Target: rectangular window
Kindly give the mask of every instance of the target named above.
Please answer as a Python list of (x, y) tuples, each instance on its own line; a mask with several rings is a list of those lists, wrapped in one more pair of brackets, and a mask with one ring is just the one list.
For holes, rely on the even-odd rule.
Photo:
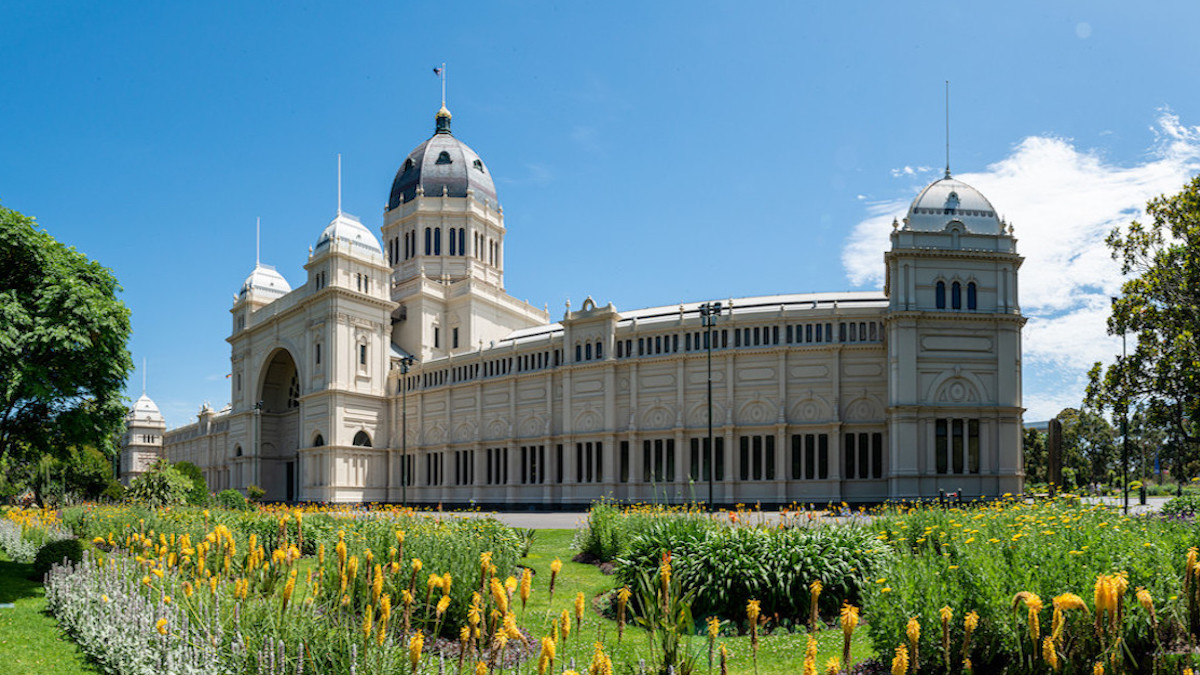
[(586, 478), (586, 482), (594, 482), (593, 463), (593, 454), (594, 450), (592, 442), (587, 442), (585, 446), (586, 470), (585, 474)]
[(619, 340), (616, 343), (617, 352), (616, 354), (617, 358), (623, 358), (624, 355), (623, 350), (623, 342)]
[[(805, 438), (805, 478), (812, 479), (816, 477), (814, 466), (816, 458), (815, 438), (813, 434), (808, 434)], [(825, 476), (820, 477), (825, 478)]]
[(595, 480), (600, 483), (603, 479), (603, 442), (596, 442), (595, 467)]
[(529, 483), (528, 446), (520, 446), (521, 460), (521, 484)]
[(963, 473), (964, 467), (963, 463), (964, 455), (963, 420), (959, 419), (955, 419), (952, 423), (952, 455), (953, 472), (959, 474)]
[(868, 439), (868, 434), (861, 432), (858, 436), (859, 458), (858, 467), (859, 465), (859, 478), (864, 479), (869, 477), (870, 468), (869, 457), (870, 449)]
[(644, 439), (642, 456), (643, 460), (643, 482), (650, 482), (653, 480), (652, 465), (652, 455), (653, 449), (652, 442)]
[(630, 468), (629, 445), (629, 441), (621, 441), (619, 448), (619, 478), (620, 482), (625, 483), (629, 481)]
[(855, 469), (856, 465), (856, 435), (851, 433), (845, 435), (845, 475), (847, 479), (851, 479), (855, 477), (856, 473)]
[(948, 473), (948, 425), (947, 420), (939, 419), (935, 422), (936, 434), (935, 450), (936, 470), (937, 474), (944, 474)]
[(665, 481), (672, 482), (675, 480), (676, 465), (675, 454), (675, 443), (674, 439), (667, 439), (665, 443), (666, 451), (666, 464)]
[(763, 476), (763, 437), (759, 436), (752, 436), (753, 464), (752, 476), (754, 480), (761, 480)]
[(743, 436), (739, 440), (740, 444), (739, 463), (739, 475), (741, 481), (749, 480), (750, 474), (750, 441), (749, 437)]
[(507, 485), (509, 480), (508, 469), (508, 448), (506, 447), (502, 449), (502, 455), (503, 459), (502, 464), (502, 482)]
[(971, 473), (980, 473), (980, 432), (978, 420), (968, 420), (968, 468)]
[(786, 344), (793, 344), (793, 326), (789, 324), (786, 328)]
[(664, 466), (664, 448), (662, 439), (656, 439), (654, 442), (654, 481), (659, 482), (664, 481), (664, 476), (663, 472)]
[(556, 444), (556, 473), (557, 483), (564, 483), (564, 453), (562, 444)]
[(776, 437), (772, 435), (765, 436), (765, 478), (768, 480), (774, 480), (776, 476), (776, 460), (775, 445)]
[(603, 342), (596, 342), (595, 356), (597, 360), (603, 359)]
[(317, 343), (315, 346), (315, 361), (316, 365), (321, 365), (321, 344)]
[(740, 347), (742, 341), (741, 337), (742, 337), (742, 330), (735, 330), (734, 333), (735, 343), (734, 347)]
[(802, 479), (804, 476), (803, 472), (804, 460), (804, 435), (798, 434), (792, 434), (791, 439), (790, 478), (794, 480)]
[(452, 329), (452, 348), (459, 348), (459, 328), (456, 327)]
[(576, 443), (576, 483), (582, 483), (584, 474), (583, 455), (583, 443)]
[(433, 329), (433, 338), (434, 348), (440, 348), (440, 328), (435, 326)]
[(359, 361), (360, 365), (366, 365), (367, 361), (367, 345), (359, 345)]
[(871, 442), (872, 440), (872, 477), (877, 479), (882, 478), (883, 470), (883, 454), (882, 433), (872, 433)]

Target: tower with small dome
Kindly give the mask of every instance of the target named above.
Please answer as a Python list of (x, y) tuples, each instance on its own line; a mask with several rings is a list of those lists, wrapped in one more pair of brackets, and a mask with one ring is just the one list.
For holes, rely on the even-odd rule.
[(888, 407), (892, 495), (903, 498), (963, 490), (968, 494), (1019, 493), (1022, 481), (1021, 329), (1024, 323), (1017, 297), (1017, 274), (1023, 260), (1017, 251), (1013, 229), (977, 189), (953, 177), (947, 167), (945, 176), (924, 188), (913, 201), (904, 219), (893, 223), (890, 249), (885, 255), (888, 308)]
[(434, 134), (408, 154), (394, 177), (382, 228), (391, 273), (391, 299), (399, 305), (393, 327), (393, 343), (422, 360), (472, 351), (501, 339), (515, 330), (548, 322), (547, 312), (504, 293), (504, 255), (505, 221), (490, 171), (477, 153), (451, 133), (451, 114), (444, 105), (436, 112)]
[(166, 428), (165, 420), (159, 409), (152, 399), (143, 391), (125, 417), (126, 429), (121, 442), (121, 450), (118, 462), (118, 478), (127, 487), (133, 479), (145, 472), (159, 459), (163, 456), (163, 439)]

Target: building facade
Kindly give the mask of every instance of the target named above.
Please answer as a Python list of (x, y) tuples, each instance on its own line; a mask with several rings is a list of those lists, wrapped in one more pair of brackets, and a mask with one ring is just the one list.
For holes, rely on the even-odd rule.
[[(490, 173), (480, 157), (451, 133), (451, 115), (444, 107), (435, 118), (435, 134), (410, 153), (395, 176), (379, 239), (353, 216), (340, 212), (318, 237), (305, 265), (307, 280), (294, 290), (272, 267), (257, 264), (231, 307), (231, 406), (217, 413), (205, 407), (194, 424), (159, 434), (159, 453), (200, 465), (212, 489), (264, 487), (268, 499), (458, 505), (572, 507), (599, 499), (781, 504), (921, 498), (959, 489), (968, 497), (1018, 493), (1023, 485), (1021, 437), (1021, 315), (1017, 297), (1018, 256), (1013, 232), (978, 191), (947, 174), (917, 195), (904, 219), (894, 221), (883, 292), (805, 293), (718, 300), (626, 311), (588, 299), (553, 323), (547, 313), (504, 292), (504, 217)], [(123, 454), (146, 453), (145, 446), (129, 441)], [(719, 316), (702, 316), (719, 301)]]

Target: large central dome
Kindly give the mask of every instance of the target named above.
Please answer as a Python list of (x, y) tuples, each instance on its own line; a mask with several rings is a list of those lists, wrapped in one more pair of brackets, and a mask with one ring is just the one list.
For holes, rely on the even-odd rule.
[(952, 221), (962, 222), (969, 232), (995, 235), (1003, 233), (999, 217), (989, 201), (975, 188), (948, 175), (927, 186), (913, 201), (908, 212), (907, 223), (909, 229), (919, 231), (941, 231)]
[(428, 196), (466, 197), (468, 189), (473, 190), (475, 198), (481, 201), (487, 199), (493, 206), (498, 203), (494, 185), (486, 166), (474, 151), (451, 134), (450, 127), (451, 114), (443, 107), (437, 113), (435, 135), (415, 148), (408, 156), (395, 176), (388, 203), (388, 210), (393, 209), (416, 196), (418, 187)]

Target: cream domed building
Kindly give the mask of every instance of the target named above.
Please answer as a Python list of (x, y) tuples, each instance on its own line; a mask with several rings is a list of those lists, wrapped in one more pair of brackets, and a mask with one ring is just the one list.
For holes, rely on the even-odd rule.
[[(773, 504), (877, 501), (935, 496), (943, 489), (974, 497), (1022, 491), (1021, 327), (1016, 278), (1021, 261), (1012, 232), (981, 193), (947, 174), (917, 195), (903, 221), (894, 221), (883, 292), (806, 293), (727, 299), (624, 311), (588, 299), (553, 322), (547, 313), (504, 292), (504, 212), (483, 159), (451, 133), (451, 114), (443, 107), (436, 115), (435, 134), (407, 155), (395, 177), (378, 238), (356, 218), (340, 211), (316, 239), (305, 266), (307, 280), (295, 290), (271, 266), (256, 265), (231, 306), (231, 405), (218, 413), (205, 406), (195, 424), (157, 434), (158, 450), (172, 461), (189, 460), (203, 469), (212, 490), (261, 485), (271, 500), (501, 506), (578, 507), (604, 496), (621, 500), (708, 501)], [(145, 467), (140, 412), (154, 406), (144, 396), (132, 412), (122, 466), (125, 479)], [(704, 317), (719, 301), (721, 314)]]

